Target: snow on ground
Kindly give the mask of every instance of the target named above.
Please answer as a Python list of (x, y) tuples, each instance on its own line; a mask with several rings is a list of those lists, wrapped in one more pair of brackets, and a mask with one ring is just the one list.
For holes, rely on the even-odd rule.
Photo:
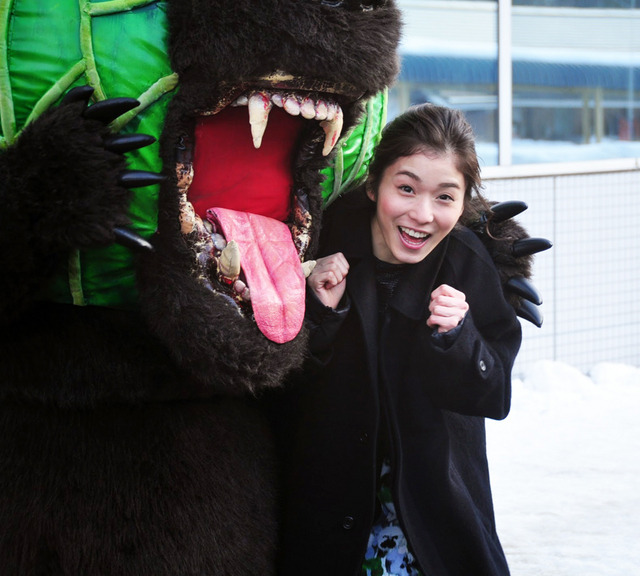
[(537, 362), (520, 380), (513, 381), (512, 411), (504, 422), (487, 421), (487, 440), (497, 527), (513, 576), (631, 576), (640, 574), (640, 368), (616, 364), (597, 364), (587, 376), (567, 364), (549, 361)]

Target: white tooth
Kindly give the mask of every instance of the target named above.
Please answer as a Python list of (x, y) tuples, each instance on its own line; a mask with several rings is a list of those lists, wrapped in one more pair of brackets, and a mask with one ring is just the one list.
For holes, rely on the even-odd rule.
[(403, 227), (401, 227), (402, 231), (408, 235), (414, 238), (419, 239), (423, 239), (427, 237), (429, 235), (426, 233), (420, 232), (415, 230)]
[(294, 96), (289, 96), (284, 99), (284, 105), (283, 103), (284, 110), (288, 113), (293, 116), (298, 116), (300, 113), (300, 103)]
[(218, 260), (218, 265), (219, 273), (225, 278), (235, 281), (239, 276), (241, 267), (240, 264), (240, 253), (238, 244), (233, 240), (231, 240), (222, 251)]
[(300, 114), (306, 119), (311, 119), (315, 118), (316, 114), (315, 105), (314, 101), (310, 97), (305, 97), (302, 101), (300, 110)]
[(236, 294), (243, 300), (247, 302), (251, 300), (250, 294), (250, 290), (244, 282), (240, 280), (236, 280), (233, 285), (233, 289)]
[(180, 202), (180, 212), (179, 219), (181, 228), (181, 232), (186, 235), (191, 233), (196, 227), (196, 214), (193, 205), (185, 199)]
[(339, 109), (338, 105), (332, 102), (327, 104), (327, 115), (326, 119), (330, 121), (332, 121), (335, 117)]
[(214, 246), (217, 250), (222, 251), (227, 245), (227, 243), (225, 237), (218, 233), (212, 233), (211, 236), (213, 243)]
[(306, 277), (307, 279), (315, 267), (317, 262), (315, 261), (317, 260), (309, 260), (302, 263), (302, 268), (305, 279)]
[(232, 107), (247, 106), (248, 104), (248, 97), (244, 94), (240, 96), (231, 104)]
[(322, 100), (318, 100), (316, 107), (315, 119), (319, 121), (327, 119), (328, 107), (326, 102)]
[(271, 100), (273, 104), (280, 108), (284, 107), (283, 106), (283, 97), (281, 93), (273, 93), (271, 97)]
[(343, 125), (343, 116), (341, 108), (337, 106), (337, 112), (333, 120), (327, 120), (319, 122), (325, 133), (325, 139), (322, 153), (325, 157), (332, 151), (340, 137)]
[(254, 147), (258, 150), (261, 145), (263, 136), (267, 126), (269, 114), (272, 104), (269, 98), (264, 93), (254, 93), (249, 99), (248, 106), (251, 131)]

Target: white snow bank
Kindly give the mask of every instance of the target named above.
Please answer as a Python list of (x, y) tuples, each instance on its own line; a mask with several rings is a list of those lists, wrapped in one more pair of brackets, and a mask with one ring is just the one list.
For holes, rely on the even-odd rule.
[(521, 380), (514, 380), (512, 411), (503, 422), (487, 421), (487, 438), (497, 525), (513, 576), (628, 576), (640, 574), (640, 369), (631, 366), (607, 363), (596, 365), (587, 376), (565, 363), (542, 361), (534, 365)]

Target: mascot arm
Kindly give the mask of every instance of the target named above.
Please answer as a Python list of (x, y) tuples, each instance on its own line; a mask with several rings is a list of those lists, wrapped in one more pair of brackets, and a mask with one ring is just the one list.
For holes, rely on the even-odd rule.
[(137, 100), (126, 98), (108, 99), (87, 107), (93, 89), (85, 86), (71, 90), (57, 108), (51, 109), (24, 129), (18, 140), (0, 154), (0, 199), (3, 209), (0, 215), (0, 241), (3, 247), (3, 272), (0, 287), (0, 306), (2, 315), (37, 297), (59, 264), (63, 263), (71, 250), (109, 245), (115, 240), (134, 245), (137, 239), (126, 231), (131, 188), (157, 182), (160, 177), (151, 173), (127, 170), (123, 153), (150, 144), (154, 138), (139, 134), (114, 136), (107, 126), (117, 117), (138, 105)]
[(502, 282), (505, 295), (514, 308), (518, 316), (540, 327), (543, 319), (538, 307), (542, 302), (542, 298), (531, 282), (533, 256), (537, 253), (551, 248), (552, 244), (548, 239), (530, 237), (524, 228), (512, 218), (527, 209), (527, 205), (520, 201), (508, 201), (499, 203), (492, 203), (489, 210), (477, 203), (476, 212), (480, 216), (466, 225), (476, 233), (485, 245), (498, 269)]

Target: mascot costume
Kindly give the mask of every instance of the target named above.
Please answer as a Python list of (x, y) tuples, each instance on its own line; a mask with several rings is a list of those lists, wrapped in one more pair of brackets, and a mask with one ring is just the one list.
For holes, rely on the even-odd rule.
[[(385, 118), (385, 90), (397, 76), (400, 17), (393, 0), (0, 0), (0, 345), (0, 572), (5, 576), (87, 576), (272, 575), (277, 535), (277, 478), (271, 434), (257, 402), (262, 391), (279, 385), (288, 371), (300, 365), (304, 354), (304, 263), (313, 257), (324, 205), (362, 181)], [(512, 222), (486, 239), (523, 316), (539, 324), (535, 290), (526, 282), (530, 255), (540, 247)], [(522, 207), (508, 204), (495, 209), (504, 223)]]

